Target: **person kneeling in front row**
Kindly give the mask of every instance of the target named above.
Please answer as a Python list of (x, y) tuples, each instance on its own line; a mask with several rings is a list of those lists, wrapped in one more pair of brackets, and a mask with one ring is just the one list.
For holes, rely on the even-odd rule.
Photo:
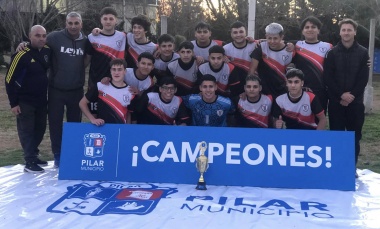
[[(286, 74), (287, 81), (286, 82), (288, 92), (277, 97), (274, 102), (272, 113), (275, 120), (275, 127), (279, 129), (284, 127), (284, 121), (287, 129), (311, 129), (324, 130), (326, 127), (326, 118), (324, 114), (324, 111), (317, 97), (312, 93), (303, 91), (302, 89), (304, 82), (304, 75), (302, 71), (298, 69), (291, 69)], [(318, 125), (316, 122), (316, 117), (318, 120)]]

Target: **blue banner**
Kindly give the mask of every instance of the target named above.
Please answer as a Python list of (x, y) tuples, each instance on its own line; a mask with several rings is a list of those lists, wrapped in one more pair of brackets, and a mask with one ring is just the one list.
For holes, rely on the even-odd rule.
[(200, 142), (204, 141), (208, 144), (205, 154), (208, 158), (209, 167), (204, 176), (207, 185), (257, 186), (259, 187), (355, 190), (354, 133), (349, 132), (300, 130), (206, 127), (106, 124), (100, 127), (83, 123), (64, 123), (59, 179), (74, 180), (126, 181), (135, 182), (197, 184), (200, 175), (195, 166), (196, 159), (199, 155)]

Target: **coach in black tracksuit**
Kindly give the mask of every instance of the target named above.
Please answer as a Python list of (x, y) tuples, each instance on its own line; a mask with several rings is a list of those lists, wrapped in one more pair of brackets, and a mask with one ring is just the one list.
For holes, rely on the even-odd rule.
[(47, 70), (50, 65), (50, 48), (46, 46), (46, 31), (40, 24), (32, 27), (29, 36), (31, 43), (24, 50), (17, 53), (12, 56), (12, 60), (5, 79), (6, 89), (10, 103), (12, 113), (17, 116), (17, 128), (19, 137), (24, 153), (24, 157), (26, 164), (25, 171), (30, 172), (41, 172), (45, 171), (38, 165), (46, 165), (47, 163), (38, 159), (38, 147), (42, 140), (46, 129), (47, 115), (47, 91), (48, 85)]
[(341, 41), (331, 50), (330, 50), (324, 63), (324, 79), (328, 89), (329, 102), (328, 109), (330, 130), (340, 130), (355, 131), (355, 162), (357, 162), (360, 149), (360, 143), (362, 127), (364, 123), (364, 106), (363, 102), (364, 96), (364, 91), (368, 81), (369, 69), (367, 65), (367, 61), (369, 57), (367, 49), (357, 43), (354, 38), (356, 34), (357, 27), (357, 23), (351, 19), (345, 19), (339, 22)]

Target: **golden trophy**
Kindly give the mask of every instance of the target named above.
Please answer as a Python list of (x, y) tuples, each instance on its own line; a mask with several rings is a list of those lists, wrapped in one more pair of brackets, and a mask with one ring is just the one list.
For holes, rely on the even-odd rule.
[(208, 159), (204, 154), (207, 148), (207, 143), (204, 141), (203, 140), (200, 144), (200, 155), (196, 160), (196, 167), (199, 172), (200, 172), (200, 176), (196, 189), (199, 190), (207, 190), (206, 185), (206, 183), (203, 177), (203, 173), (208, 169)]

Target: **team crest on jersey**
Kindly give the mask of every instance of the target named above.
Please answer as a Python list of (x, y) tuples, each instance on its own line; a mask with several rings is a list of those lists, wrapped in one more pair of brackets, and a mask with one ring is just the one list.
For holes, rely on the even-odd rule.
[(225, 81), (229, 80), (228, 79), (228, 74), (223, 74), (222, 76), (222, 80)]
[(197, 72), (195, 72), (192, 74), (193, 79), (194, 83), (197, 79)]
[(267, 104), (263, 104), (262, 103), (261, 108), (264, 112), (267, 112), (268, 110), (268, 105)]
[(282, 59), (284, 62), (288, 60), (289, 59), (289, 55), (282, 55)]
[(116, 40), (116, 45), (119, 49), (120, 48), (122, 44), (122, 40), (118, 40), (117, 42)]
[(328, 49), (325, 47), (319, 47), (319, 49), (322, 53), (326, 53)]
[(95, 158), (104, 156), (103, 155), (103, 151), (106, 140), (106, 136), (99, 133), (89, 133), (84, 135), (84, 155), (87, 157)]
[(309, 105), (305, 104), (302, 105), (302, 109), (305, 113), (306, 112), (310, 109)]
[(173, 113), (171, 114), (175, 116), (177, 113), (178, 108), (174, 107), (173, 107), (171, 111)]
[(70, 212), (75, 212), (81, 215), (99, 216), (109, 214), (126, 214), (145, 215), (151, 213), (156, 207), (160, 200), (174, 193), (178, 192), (176, 188), (161, 187), (151, 184), (144, 184), (140, 185), (136, 184), (130, 184), (110, 182), (101, 182), (94, 184), (82, 183), (67, 187), (68, 192), (48, 207), (46, 212), (66, 214)]
[(123, 101), (126, 103), (130, 102), (130, 96), (128, 95), (123, 95)]
[(223, 115), (224, 111), (222, 110), (217, 110), (217, 112), (216, 112), (219, 117)]

